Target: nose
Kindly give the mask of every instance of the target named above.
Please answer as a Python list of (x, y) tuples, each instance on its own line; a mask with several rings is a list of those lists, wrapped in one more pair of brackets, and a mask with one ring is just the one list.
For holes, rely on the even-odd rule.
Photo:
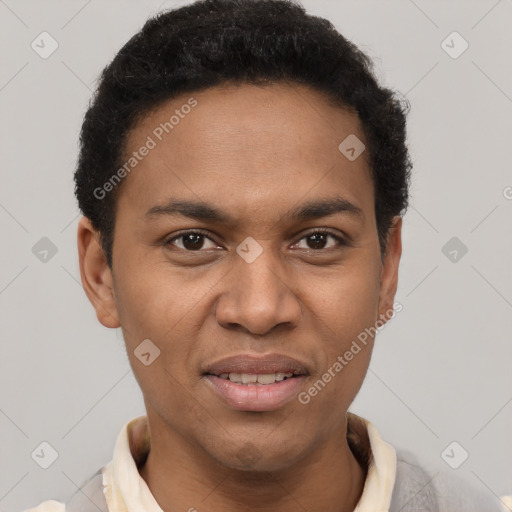
[(227, 274), (223, 292), (218, 299), (216, 310), (216, 315), (218, 323), (225, 328), (243, 330), (256, 335), (264, 335), (279, 326), (291, 329), (299, 325), (302, 315), (300, 302), (294, 290), (294, 285), (283, 266), (276, 262), (271, 250), (266, 248), (255, 261), (249, 263), (237, 255), (232, 271)]

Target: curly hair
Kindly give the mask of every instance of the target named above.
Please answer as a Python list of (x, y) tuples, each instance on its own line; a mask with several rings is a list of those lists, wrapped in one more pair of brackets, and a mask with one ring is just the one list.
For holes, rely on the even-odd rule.
[(333, 104), (357, 113), (363, 128), (375, 193), (375, 212), (381, 255), (384, 255), (388, 233), (394, 216), (404, 214), (407, 208), (411, 164), (406, 143), (406, 116), (410, 106), (393, 91), (380, 86), (375, 76), (370, 58), (340, 34), (328, 20), (308, 14), (302, 6), (291, 0), (200, 0), (188, 5), (161, 13), (147, 20), (142, 29), (127, 42), (101, 74), (98, 86), (85, 115), (80, 136), (80, 151), (75, 174), (75, 192), (81, 212), (99, 233), (108, 266), (112, 268), (112, 251), (117, 197), (122, 187), (116, 187), (103, 198), (93, 192), (105, 183), (121, 165), (128, 132), (146, 115), (161, 104), (181, 94), (228, 83), (259, 85), (286, 82), (308, 86), (331, 100)]

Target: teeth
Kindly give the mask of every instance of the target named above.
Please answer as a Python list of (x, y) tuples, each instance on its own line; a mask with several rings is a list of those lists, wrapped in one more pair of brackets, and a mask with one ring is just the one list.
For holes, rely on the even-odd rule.
[(242, 373), (244, 374), (240, 374), (241, 380), (243, 384), (255, 383), (257, 381), (258, 377), (258, 375), (254, 374), (248, 374)]
[(276, 380), (276, 374), (263, 374), (261, 375), (257, 375), (257, 381), (262, 384), (273, 384)]
[(285, 373), (281, 373), (281, 372), (269, 374), (256, 374), (236, 373), (233, 372), (229, 373), (224, 373), (219, 376), (220, 378), (241, 384), (248, 385), (248, 384), (265, 385), (271, 384), (282, 381), (293, 376), (293, 372)]

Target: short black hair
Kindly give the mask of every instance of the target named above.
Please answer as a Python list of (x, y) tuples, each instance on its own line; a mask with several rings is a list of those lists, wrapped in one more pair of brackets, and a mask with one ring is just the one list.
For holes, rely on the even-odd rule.
[(286, 82), (307, 86), (329, 98), (333, 103), (356, 113), (362, 123), (375, 191), (375, 211), (381, 254), (385, 252), (387, 237), (393, 216), (404, 214), (407, 207), (411, 164), (406, 143), (406, 117), (410, 104), (390, 89), (380, 86), (374, 75), (372, 60), (354, 44), (342, 36), (328, 20), (307, 14), (303, 6), (291, 0), (201, 0), (179, 8), (162, 12), (147, 20), (142, 29), (127, 42), (101, 74), (98, 87), (85, 114), (80, 136), (80, 150), (75, 176), (75, 193), (82, 213), (100, 233), (102, 246), (108, 265), (112, 268), (112, 251), (117, 197), (121, 187), (116, 185), (107, 195), (102, 188), (123, 163), (123, 155), (128, 132), (147, 114), (164, 102), (178, 95), (229, 83), (261, 85)]

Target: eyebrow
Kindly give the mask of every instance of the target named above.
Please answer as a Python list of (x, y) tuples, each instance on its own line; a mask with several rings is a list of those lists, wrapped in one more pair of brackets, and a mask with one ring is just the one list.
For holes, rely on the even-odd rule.
[[(145, 216), (148, 220), (164, 216), (182, 216), (202, 221), (207, 221), (228, 224), (235, 224), (235, 220), (229, 214), (206, 202), (185, 200), (175, 200), (171, 199), (166, 204), (153, 206), (146, 212)], [(282, 219), (291, 220), (312, 220), (342, 213), (348, 213), (363, 220), (365, 216), (362, 209), (344, 198), (338, 196), (333, 198), (321, 199), (310, 201), (292, 209), (283, 216)]]

